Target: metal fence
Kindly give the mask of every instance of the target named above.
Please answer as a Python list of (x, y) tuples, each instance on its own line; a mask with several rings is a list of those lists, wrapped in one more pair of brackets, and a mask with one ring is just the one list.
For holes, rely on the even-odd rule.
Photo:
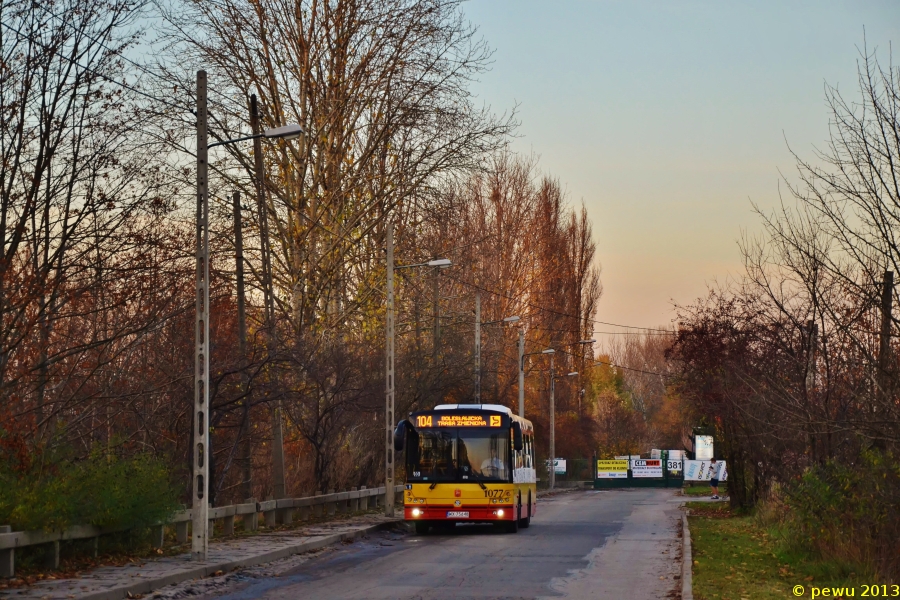
[[(319, 494), (310, 497), (292, 498), (259, 502), (251, 501), (242, 504), (209, 508), (209, 538), (213, 537), (215, 523), (219, 520), (224, 536), (234, 535), (235, 517), (239, 517), (246, 532), (258, 529), (260, 513), (267, 527), (273, 527), (278, 523), (289, 524), (296, 520), (302, 521), (314, 517), (332, 516), (338, 513), (352, 513), (384, 505), (385, 487), (369, 489), (364, 487), (335, 493)], [(78, 525), (59, 531), (11, 531), (11, 526), (0, 526), (0, 577), (13, 577), (15, 573), (15, 549), (36, 546), (45, 546), (45, 567), (56, 569), (59, 565), (60, 542), (76, 540), (93, 540), (94, 553), (97, 553), (97, 541), (101, 536), (130, 531), (126, 528), (104, 528), (88, 525)], [(169, 521), (150, 527), (152, 544), (157, 548), (163, 548), (167, 526), (174, 529), (177, 544), (188, 542), (191, 509), (178, 511)], [(402, 506), (404, 485), (395, 485), (396, 500)]]

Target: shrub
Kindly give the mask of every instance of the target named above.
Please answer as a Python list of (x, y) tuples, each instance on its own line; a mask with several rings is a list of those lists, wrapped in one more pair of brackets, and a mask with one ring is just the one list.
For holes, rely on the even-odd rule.
[(81, 460), (70, 458), (65, 449), (51, 452), (43, 448), (25, 453), (21, 444), (0, 432), (0, 484), (0, 523), (12, 525), (14, 530), (60, 530), (73, 525), (87, 524), (115, 528), (141, 527), (166, 520), (178, 507), (178, 489), (173, 483), (165, 461), (148, 454), (139, 454), (128, 457), (98, 451)]
[(900, 580), (900, 526), (900, 469), (891, 455), (871, 451), (863, 454), (855, 464), (831, 462), (811, 468), (795, 482), (784, 487), (784, 501), (790, 513), (786, 523), (792, 531), (793, 541), (813, 549), (827, 557), (868, 566), (887, 580)]

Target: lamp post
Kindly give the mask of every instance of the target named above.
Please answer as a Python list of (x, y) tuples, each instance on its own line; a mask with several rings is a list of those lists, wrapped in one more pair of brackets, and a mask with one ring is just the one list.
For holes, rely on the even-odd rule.
[(549, 475), (550, 482), (549, 486), (551, 490), (555, 488), (555, 378), (554, 367), (555, 349), (550, 348), (542, 351), (540, 353), (550, 355), (550, 403), (549, 407), (550, 421), (550, 434), (549, 453), (550, 455), (549, 464), (550, 462)]
[(520, 328), (519, 331), (519, 416), (524, 418), (524, 391), (525, 357), (542, 354), (552, 354), (556, 351), (552, 349), (543, 350), (539, 352), (525, 353), (524, 340), (524, 330)]
[[(585, 392), (583, 385), (583, 378), (582, 380), (582, 385), (579, 392), (578, 402), (578, 406), (579, 416), (583, 415), (582, 414), (583, 406), (583, 399)], [(590, 345), (596, 342), (594, 338), (586, 340), (582, 340), (577, 343), (585, 345)], [(581, 369), (583, 373), (585, 369), (585, 357), (583, 353), (580, 358), (581, 358)], [(593, 351), (591, 357), (593, 360)]]
[(386, 258), (387, 262), (386, 273), (387, 282), (386, 305), (386, 367), (385, 442), (385, 515), (393, 518), (395, 510), (394, 473), (393, 429), (395, 401), (395, 355), (394, 298), (394, 271), (398, 269), (428, 266), (438, 268), (446, 268), (451, 266), (452, 262), (448, 259), (436, 259), (423, 263), (394, 266), (393, 223), (388, 222), (386, 229)]
[[(550, 472), (550, 489), (555, 489), (555, 385), (554, 362), (555, 349), (550, 348), (540, 352), (543, 354), (549, 354), (551, 359), (550, 370)], [(594, 343), (596, 341), (592, 339), (590, 340), (581, 340), (572, 345), (581, 345)], [(578, 375), (578, 372), (570, 372), (565, 377), (573, 377)]]
[(298, 125), (290, 125), (266, 130), (259, 134), (208, 144), (207, 73), (201, 69), (197, 74), (197, 147), (196, 271), (195, 300), (196, 311), (195, 334), (195, 396), (193, 422), (192, 481), (192, 559), (205, 562), (208, 554), (209, 466), (211, 455), (209, 425), (211, 411), (209, 404), (209, 252), (208, 151), (214, 147), (264, 137), (268, 138), (293, 139), (303, 134), (303, 129)]
[(481, 327), (485, 325), (491, 325), (501, 323), (512, 323), (520, 321), (520, 317), (515, 315), (492, 321), (485, 322), (481, 322), (481, 310), (480, 293), (476, 293), (475, 328), (475, 381), (474, 404), (481, 404)]
[(518, 389), (519, 409), (519, 417), (524, 419), (524, 373), (525, 341), (525, 334), (524, 329), (520, 327), (518, 331), (519, 337), (518, 345), (519, 357)]

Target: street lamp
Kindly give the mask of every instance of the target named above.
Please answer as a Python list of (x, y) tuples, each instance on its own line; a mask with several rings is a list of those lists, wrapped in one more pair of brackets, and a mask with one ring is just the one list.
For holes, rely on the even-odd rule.
[(261, 133), (243, 137), (216, 142), (207, 146), (208, 150), (214, 147), (246, 141), (264, 137), (270, 139), (283, 139), (287, 141), (299, 138), (304, 132), (301, 126), (294, 124), (291, 124), (281, 127), (266, 129)]
[[(554, 359), (553, 352), (549, 352), (545, 351), (545, 353), (551, 354), (550, 381), (550, 453), (551, 457), (550, 468), (550, 489), (555, 489), (555, 382), (557, 378), (554, 373)], [(577, 376), (579, 372), (569, 372), (566, 377)]]
[(209, 475), (209, 463), (212, 455), (209, 436), (210, 409), (209, 404), (209, 248), (208, 151), (214, 147), (262, 137), (273, 139), (293, 139), (304, 133), (300, 125), (288, 125), (245, 137), (208, 144), (207, 73), (201, 69), (197, 74), (197, 186), (196, 293), (195, 362), (195, 395), (193, 425), (194, 436), (192, 490), (192, 559), (205, 562), (208, 553)]
[[(551, 355), (550, 376), (550, 457), (551, 462), (550, 473), (550, 489), (555, 489), (555, 386), (554, 361), (555, 349), (549, 348), (540, 353)], [(570, 345), (581, 345), (595, 343), (594, 339), (582, 340)], [(577, 376), (579, 372), (570, 372), (565, 377), (570, 377)]]
[(517, 322), (521, 319), (518, 315), (514, 315), (497, 320), (485, 322), (481, 322), (481, 308), (480, 293), (476, 293), (475, 328), (475, 392), (474, 394), (475, 404), (481, 404), (481, 327), (484, 325), (491, 325), (501, 323), (512, 323)]
[(394, 273), (395, 269), (419, 267), (447, 268), (452, 266), (452, 262), (445, 258), (434, 259), (424, 263), (394, 266), (393, 223), (388, 222), (386, 229), (386, 244), (387, 266), (386, 271), (387, 283), (386, 306), (386, 387), (385, 456), (385, 516), (394, 517), (395, 494), (394, 489), (393, 432), (394, 420), (395, 386), (395, 354), (394, 341), (395, 337), (394, 316)]

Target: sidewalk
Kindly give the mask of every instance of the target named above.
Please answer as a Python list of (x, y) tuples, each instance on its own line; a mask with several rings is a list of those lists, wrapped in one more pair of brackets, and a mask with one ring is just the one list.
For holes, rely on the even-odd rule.
[[(615, 599), (664, 600), (676, 597), (682, 589), (683, 513), (680, 507), (685, 497), (675, 495), (674, 489), (634, 488), (632, 493), (634, 497), (632, 513), (622, 522), (621, 528), (587, 556), (587, 567), (569, 572), (567, 577), (554, 579), (550, 587), (562, 597), (580, 600), (610, 600)], [(599, 490), (592, 493), (608, 494), (621, 493), (616, 490)]]
[(344, 520), (322, 523), (294, 529), (237, 538), (214, 540), (210, 543), (208, 560), (204, 563), (192, 562), (189, 553), (156, 559), (150, 559), (145, 562), (121, 567), (102, 567), (72, 579), (44, 580), (23, 588), (13, 588), (0, 591), (0, 598), (43, 600), (77, 598), (95, 600), (114, 600), (146, 594), (167, 585), (204, 577), (236, 568), (257, 565), (301, 553), (319, 549), (341, 541), (353, 539), (403, 521), (374, 514), (368, 514)]

